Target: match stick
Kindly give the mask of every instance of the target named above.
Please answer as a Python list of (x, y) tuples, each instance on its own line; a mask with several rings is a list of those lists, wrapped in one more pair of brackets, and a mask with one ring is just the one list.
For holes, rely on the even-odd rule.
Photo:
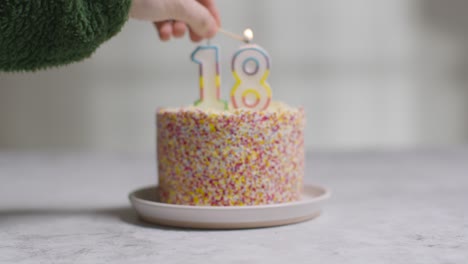
[(248, 43), (249, 41), (250, 40), (244, 37), (231, 32), (225, 30), (221, 28), (219, 28), (218, 31), (219, 32), (226, 35), (226, 36), (230, 37), (234, 39), (240, 40), (240, 41)]

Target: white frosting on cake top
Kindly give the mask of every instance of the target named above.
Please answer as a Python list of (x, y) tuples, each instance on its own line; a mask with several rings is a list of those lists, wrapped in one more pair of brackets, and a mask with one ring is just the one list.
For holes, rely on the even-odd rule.
[(275, 113), (292, 112), (296, 112), (301, 110), (301, 108), (295, 108), (288, 105), (282, 102), (277, 101), (273, 101), (267, 109), (261, 111), (244, 108), (235, 109), (230, 105), (228, 110), (208, 109), (203, 109), (192, 105), (188, 106), (181, 107), (167, 108), (162, 108), (158, 109), (158, 113), (173, 113), (183, 111), (201, 111), (207, 114), (227, 115), (236, 114), (240, 112), (258, 112)]

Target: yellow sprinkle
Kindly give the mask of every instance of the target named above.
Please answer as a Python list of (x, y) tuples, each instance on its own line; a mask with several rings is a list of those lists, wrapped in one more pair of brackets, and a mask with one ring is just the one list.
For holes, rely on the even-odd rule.
[(216, 129), (214, 125), (213, 124), (209, 124), (210, 130), (211, 131), (213, 132), (217, 130)]
[(253, 151), (252, 150), (250, 157), (250, 159), (255, 160), (256, 160), (258, 156), (257, 152)]

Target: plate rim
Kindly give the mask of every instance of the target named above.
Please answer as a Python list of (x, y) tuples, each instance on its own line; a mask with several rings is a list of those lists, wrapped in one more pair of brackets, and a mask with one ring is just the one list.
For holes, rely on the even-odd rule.
[(332, 193), (331, 189), (320, 185), (312, 184), (304, 184), (303, 193), (302, 195), (304, 195), (306, 189), (312, 189), (310, 188), (320, 189), (323, 193), (316, 197), (310, 199), (274, 204), (261, 205), (229, 206), (223, 206), (187, 205), (171, 204), (160, 202), (147, 200), (137, 196), (138, 193), (149, 189), (157, 189), (160, 185), (150, 185), (145, 187), (141, 187), (131, 192), (128, 196), (129, 200), (133, 203), (138, 203), (142, 205), (150, 206), (154, 207), (155, 206), (174, 209), (207, 210), (249, 210), (268, 209), (302, 205), (306, 204), (315, 203), (319, 203), (330, 198)]
[(318, 217), (322, 214), (322, 210), (318, 210), (313, 213), (305, 215), (300, 217), (290, 218), (286, 218), (278, 220), (267, 220), (247, 222), (217, 222), (195, 221), (181, 221), (170, 219), (170, 220), (162, 218), (151, 218), (141, 215), (142, 220), (148, 223), (176, 228), (184, 228), (206, 230), (239, 230), (244, 229), (265, 228), (289, 225), (303, 222), (308, 221), (314, 219)]

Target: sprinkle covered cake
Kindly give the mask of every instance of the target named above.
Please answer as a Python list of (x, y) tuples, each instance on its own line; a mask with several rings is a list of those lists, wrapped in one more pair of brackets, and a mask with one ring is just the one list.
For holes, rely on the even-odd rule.
[(303, 184), (304, 168), (304, 138), (305, 116), (303, 108), (293, 108), (281, 103), (272, 102), (267, 109), (260, 111), (240, 108), (223, 111), (202, 109), (195, 107), (186, 107), (171, 109), (160, 109), (157, 113), (157, 147), (160, 201), (165, 203), (187, 205), (228, 206), (273, 204), (300, 200)]

